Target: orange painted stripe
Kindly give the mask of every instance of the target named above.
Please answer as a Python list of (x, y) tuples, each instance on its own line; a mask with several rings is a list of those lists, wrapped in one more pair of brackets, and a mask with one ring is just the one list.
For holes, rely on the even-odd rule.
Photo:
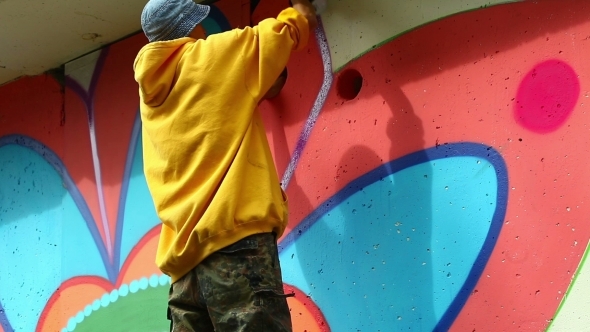
[(50, 331), (59, 331), (67, 325), (68, 320), (76, 315), (77, 313), (96, 300), (101, 298), (104, 294), (113, 290), (114, 288), (112, 284), (106, 280), (102, 278), (90, 276), (83, 276), (70, 279), (63, 283), (57, 291), (52, 295), (40, 317), (36, 330), (37, 332)]
[(318, 332), (331, 332), (330, 328), (322, 312), (310, 298), (294, 286), (284, 284), (284, 290), (286, 294), (293, 293), (296, 295), (287, 299), (290, 310), (293, 326), (293, 331)]
[(158, 225), (152, 229), (135, 245), (121, 269), (117, 283), (118, 286), (122, 284), (127, 284), (135, 280), (139, 280), (143, 277), (149, 277), (154, 274), (160, 275), (162, 273), (155, 264), (155, 260), (160, 230), (160, 226)]

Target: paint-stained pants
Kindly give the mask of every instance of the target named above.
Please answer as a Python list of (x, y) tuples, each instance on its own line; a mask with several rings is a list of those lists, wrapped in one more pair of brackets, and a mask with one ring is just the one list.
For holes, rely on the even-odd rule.
[(286, 299), (289, 295), (283, 293), (282, 279), (275, 234), (265, 233), (248, 237), (211, 255), (201, 263), (171, 286), (169, 297), (168, 317), (171, 321), (171, 332), (248, 332), (292, 332), (292, 327), (290, 314)]

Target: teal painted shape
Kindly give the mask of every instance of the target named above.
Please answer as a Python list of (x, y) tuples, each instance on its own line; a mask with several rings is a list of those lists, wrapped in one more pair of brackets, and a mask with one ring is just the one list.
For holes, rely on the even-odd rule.
[(208, 35), (210, 35), (222, 32), (222, 30), (218, 23), (213, 19), (209, 17), (208, 17), (204, 19), (202, 23), (203, 27)]
[(120, 267), (122, 267), (126, 259), (137, 243), (152, 229), (160, 224), (160, 220), (156, 212), (152, 198), (149, 191), (143, 171), (143, 161), (141, 145), (141, 139), (137, 139), (130, 175), (129, 184), (125, 205), (122, 235), (121, 240)]
[(362, 188), (344, 189), (356, 191), (329, 209), (307, 229), (280, 253), (284, 281), (297, 287), (310, 296), (322, 311), (332, 331), (433, 331), (466, 281), (487, 237), (495, 210), (498, 184), (494, 166), (481, 157), (462, 156), (435, 160), (412, 166), (377, 180)]
[(88, 228), (88, 227), (81, 214), (71, 195), (67, 191), (62, 202), (63, 209), (62, 232), (63, 237), (61, 254), (63, 258), (61, 269), (62, 277), (62, 282), (78, 276), (96, 276), (101, 277), (107, 280), (109, 279), (101, 256), (97, 248), (97, 245)]
[(61, 177), (53, 167), (35, 151), (22, 146), (9, 144), (0, 147), (0, 224), (0, 301), (13, 328), (17, 331), (34, 331), (42, 310), (51, 296), (63, 281), (74, 275), (96, 275), (106, 277), (104, 265), (84, 220), (68, 191), (64, 187)]

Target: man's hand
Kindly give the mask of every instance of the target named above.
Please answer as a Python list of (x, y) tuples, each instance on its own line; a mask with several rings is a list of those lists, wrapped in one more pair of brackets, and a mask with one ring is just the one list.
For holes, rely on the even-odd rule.
[(309, 0), (291, 0), (292, 7), (305, 17), (308, 21), (309, 27), (311, 31), (315, 30), (318, 24), (317, 20), (315, 7), (311, 4)]

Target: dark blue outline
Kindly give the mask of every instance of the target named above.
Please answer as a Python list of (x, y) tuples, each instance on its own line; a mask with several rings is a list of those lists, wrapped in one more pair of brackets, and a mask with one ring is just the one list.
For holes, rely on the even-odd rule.
[(14, 330), (11, 325), (6, 314), (6, 312), (2, 305), (1, 300), (0, 302), (0, 327), (2, 327), (3, 331), (6, 332), (14, 332)]
[(94, 113), (93, 109), (94, 95), (98, 82), (100, 75), (101, 74), (106, 62), (106, 59), (109, 53), (109, 49), (110, 48), (106, 47), (101, 50), (94, 69), (90, 83), (88, 92), (74, 79), (66, 75), (65, 80), (65, 85), (81, 98), (86, 108), (88, 118), (89, 126), (92, 126), (94, 122), (93, 113)]
[(362, 189), (392, 174), (413, 166), (434, 160), (453, 157), (470, 156), (484, 159), (494, 166), (498, 184), (495, 210), (488, 233), (480, 251), (465, 281), (457, 295), (432, 331), (447, 331), (451, 326), (461, 311), (481, 276), (495, 246), (504, 221), (508, 199), (508, 174), (506, 164), (499, 152), (492, 147), (477, 143), (465, 142), (447, 144), (412, 153), (382, 165), (352, 181), (344, 188), (321, 204), (284, 238), (279, 245), (279, 253), (288, 248), (296, 242), (314, 223), (331, 210)]

